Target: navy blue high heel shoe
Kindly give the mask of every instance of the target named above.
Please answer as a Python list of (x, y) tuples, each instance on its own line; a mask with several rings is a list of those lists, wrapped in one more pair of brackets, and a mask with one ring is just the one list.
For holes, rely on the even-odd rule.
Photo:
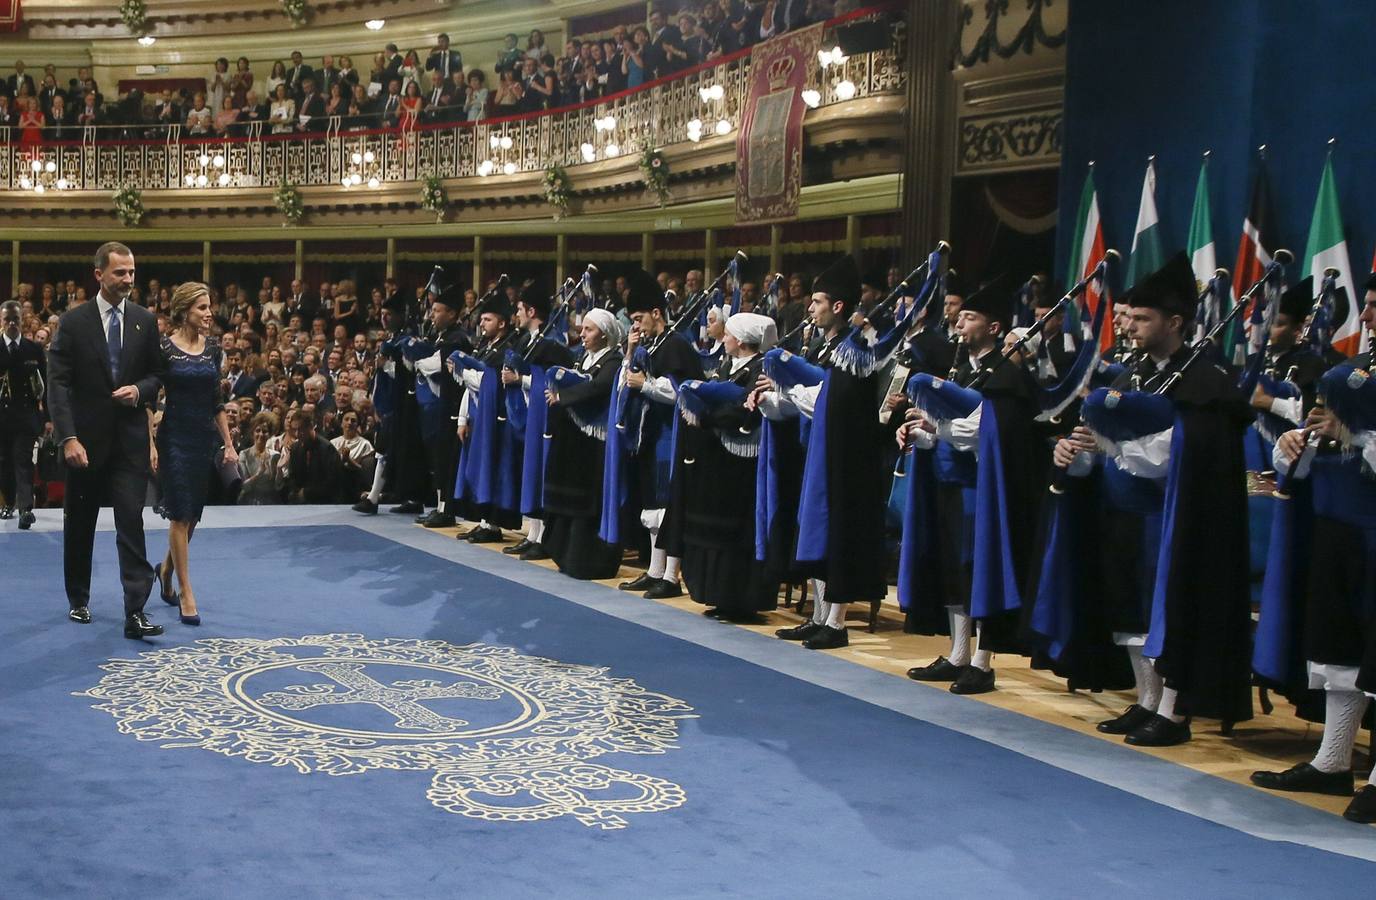
[(154, 572), (159, 588), (159, 594), (164, 603), (171, 605), (179, 605), (180, 599), (178, 592), (174, 591), (170, 594), (165, 591), (163, 579), (161, 574), (162, 570), (162, 566), (160, 562), (154, 565)]
[(192, 615), (180, 614), (179, 612), (179, 617), (182, 624), (190, 626), (199, 626), (201, 623), (201, 618), (198, 614)]

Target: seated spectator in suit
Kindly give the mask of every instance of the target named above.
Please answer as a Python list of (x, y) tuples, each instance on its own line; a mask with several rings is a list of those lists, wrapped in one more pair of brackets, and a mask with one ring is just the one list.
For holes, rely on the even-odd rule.
[(255, 395), (263, 377), (248, 371), (243, 367), (244, 356), (242, 351), (235, 346), (226, 350), (224, 354), (226, 368), (224, 380), (227, 384), (229, 398), (251, 397)]
[(380, 98), (377, 111), (381, 114), (381, 127), (395, 127), (399, 124), (401, 115), (401, 78), (393, 77), (387, 82), (387, 92), (384, 97)]
[(79, 131), (72, 123), (66, 109), (65, 96), (58, 94), (52, 98), (47, 118), (47, 127), (45, 131), (45, 139), (51, 141), (73, 140), (79, 138)]
[(153, 121), (159, 125), (170, 125), (179, 124), (182, 118), (179, 104), (170, 90), (163, 90), (153, 110)]
[(242, 136), (248, 135), (256, 126), (259, 130), (270, 118), (270, 107), (265, 103), (260, 102), (257, 91), (250, 88), (245, 95), (245, 105), (239, 110), (235, 128), (235, 134)]
[(308, 74), (304, 79), (302, 93), (297, 109), (297, 121), (299, 130), (308, 132), (323, 130), (325, 123), (325, 98), (318, 92), (314, 76)]
[(543, 108), (542, 97), (533, 91), (528, 91), (524, 83), (518, 78), (511, 83), (511, 90), (514, 101), (512, 113), (517, 114), (536, 112)]
[(6, 94), (0, 94), (0, 127), (13, 127), (17, 120), (17, 114), (12, 106), (10, 96)]
[(604, 90), (595, 67), (585, 67), (581, 74), (581, 82), (578, 86), (577, 101), (583, 103), (601, 99), (604, 95)]
[(289, 418), (296, 417), (297, 438), (288, 449), (285, 441), (283, 446), (286, 462), (281, 481), (288, 503), (325, 504), (340, 502), (340, 476), (341, 466), (339, 454), (331, 443), (319, 434), (313, 411), (310, 406), (291, 411)]
[(430, 73), (430, 84), (423, 93), (422, 120), (427, 123), (434, 123), (449, 120), (453, 102), (449, 82), (443, 73), (433, 69)]
[(85, 93), (82, 105), (77, 109), (75, 122), (79, 125), (90, 126), (104, 124), (104, 119), (96, 92), (93, 90), (89, 90)]

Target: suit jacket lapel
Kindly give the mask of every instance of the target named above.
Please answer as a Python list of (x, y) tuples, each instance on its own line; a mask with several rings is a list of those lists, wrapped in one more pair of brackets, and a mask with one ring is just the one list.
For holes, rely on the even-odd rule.
[(76, 312), (84, 313), (93, 348), (97, 351), (101, 365), (99, 366), (104, 378), (113, 390), (114, 386), (109, 367), (109, 356), (108, 341), (100, 313), (97, 298), (92, 298)]

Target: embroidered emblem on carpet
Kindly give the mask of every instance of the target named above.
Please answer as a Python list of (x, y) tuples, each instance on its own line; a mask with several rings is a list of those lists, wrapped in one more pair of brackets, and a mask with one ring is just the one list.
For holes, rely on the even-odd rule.
[(432, 771), (427, 797), (435, 806), (467, 817), (506, 822), (535, 821), (567, 815), (588, 826), (611, 829), (626, 827), (625, 814), (667, 811), (686, 801), (682, 787), (663, 779), (590, 762), (606, 753), (661, 754), (677, 747), (678, 720), (692, 717), (692, 708), (678, 699), (644, 690), (631, 679), (609, 677), (605, 668), (575, 665), (520, 654), (511, 648), (476, 644), (460, 646), (433, 640), (371, 640), (350, 633), (275, 639), (204, 639), (194, 645), (149, 651), (134, 659), (113, 659), (101, 666), (108, 673), (91, 690), (75, 694), (99, 700), (93, 706), (114, 716), (120, 731), (167, 748), (198, 747), (249, 761), (337, 775), (357, 775), (372, 769)]

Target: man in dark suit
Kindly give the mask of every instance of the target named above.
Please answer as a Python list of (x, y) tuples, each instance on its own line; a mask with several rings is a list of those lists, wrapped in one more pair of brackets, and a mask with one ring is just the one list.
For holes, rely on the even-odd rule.
[(422, 118), (428, 122), (440, 122), (447, 121), (450, 117), (452, 101), (451, 90), (449, 83), (437, 69), (431, 72), (431, 84), (423, 93), (422, 97), (423, 101)]
[(319, 309), (319, 299), (305, 292), (304, 282), (299, 279), (294, 279), (291, 283), (290, 288), (291, 292), (287, 299), (283, 315), (288, 319), (293, 315), (297, 314), (301, 316), (303, 325), (309, 326), (318, 313)]
[(243, 352), (236, 347), (232, 347), (225, 350), (226, 371), (224, 375), (224, 380), (228, 386), (228, 396), (232, 399), (237, 399), (245, 397), (252, 397), (256, 394), (258, 385), (264, 380), (259, 374), (251, 372), (243, 368)]
[(89, 623), (90, 580), (96, 521), (103, 500), (113, 507), (125, 613), (124, 635), (135, 639), (163, 633), (161, 626), (150, 623), (143, 610), (154, 581), (154, 571), (147, 559), (142, 517), (149, 473), (149, 441), (146, 409), (157, 402), (163, 365), (154, 313), (127, 301), (134, 283), (135, 265), (131, 249), (113, 241), (97, 249), (93, 266), (100, 288), (96, 300), (73, 308), (61, 318), (48, 358), (48, 407), (67, 467), (64, 519), (64, 577), (72, 622)]
[(321, 130), (325, 123), (325, 100), (316, 89), (314, 76), (308, 76), (304, 81), (302, 96), (297, 112), (301, 131), (314, 131)]
[(404, 62), (404, 58), (399, 52), (396, 43), (387, 43), (384, 52), (384, 76), (383, 83), (385, 84), (394, 78), (399, 78), (400, 72)]
[(313, 70), (308, 65), (304, 64), (302, 52), (294, 50), (291, 55), (292, 65), (286, 73), (286, 81), (290, 95), (299, 100), (304, 94), (304, 89), (306, 80), (313, 77)]
[(381, 115), (381, 122), (383, 127), (394, 127), (398, 125), (399, 119), (401, 92), (401, 83), (399, 78), (393, 77), (388, 80), (385, 94), (378, 99), (375, 111)]
[(33, 448), (43, 425), (42, 401), (45, 357), (40, 345), (23, 337), (20, 330), (22, 314), (19, 302), (9, 301), (0, 306), (0, 493), (4, 493), (4, 503), (0, 510), (0, 519), (11, 519), (15, 510), (19, 511), (19, 529), (28, 530), (35, 521), (33, 506)]
[(27, 83), (30, 95), (37, 95), (36, 86), (33, 77), (25, 73), (25, 65), (22, 60), (16, 60), (13, 73), (7, 77), (6, 84), (10, 97), (17, 96), (20, 84)]
[(455, 71), (462, 71), (462, 57), (459, 51), (450, 49), (450, 40), (448, 34), (442, 33), (438, 35), (436, 48), (428, 57), (425, 65), (426, 71), (438, 71), (447, 83)]
[[(328, 97), (332, 86), (341, 82), (340, 72), (335, 65), (335, 58), (331, 55), (324, 55), (321, 61), (321, 67), (315, 74), (317, 88), (323, 97)], [(346, 83), (341, 85), (344, 90), (346, 100), (352, 87)]]

